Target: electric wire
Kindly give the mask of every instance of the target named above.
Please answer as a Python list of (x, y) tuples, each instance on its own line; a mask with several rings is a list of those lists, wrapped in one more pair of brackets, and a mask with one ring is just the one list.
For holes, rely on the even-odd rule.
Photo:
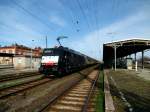
[[(73, 32), (75, 30), (76, 31), (77, 30), (76, 25), (75, 23), (74, 25), (76, 18), (72, 12), (71, 11), (70, 7), (67, 7), (65, 6), (63, 1), (59, 0), (57, 1), (61, 4), (62, 4), (64, 10), (64, 12), (66, 8), (70, 13), (65, 13), (65, 15), (69, 17), (71, 20)], [(69, 14), (69, 15), (68, 16), (68, 14)]]
[(77, 3), (82, 14), (85, 19), (86, 22), (89, 30), (92, 31), (90, 27), (90, 25), (87, 19), (87, 17), (79, 1), (80, 0), (76, 0)]
[(55, 30), (51, 27), (49, 26), (51, 25), (46, 24), (45, 21), (44, 21), (40, 18), (28, 10), (20, 4), (15, 1), (16, 0), (11, 0), (13, 4), (20, 8), (21, 9), (28, 14), (41, 23), (50, 29), (52, 29), (50, 31), (54, 30), (53, 31)]

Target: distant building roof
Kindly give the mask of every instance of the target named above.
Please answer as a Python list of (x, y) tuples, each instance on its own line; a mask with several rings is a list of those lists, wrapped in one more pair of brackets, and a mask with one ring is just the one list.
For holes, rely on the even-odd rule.
[[(15, 44), (11, 44), (13, 45), (0, 47), (0, 49), (11, 48), (18, 48), (22, 49), (31, 50), (31, 48), (23, 45)], [(36, 47), (32, 50), (42, 50), (42, 48), (40, 47)]]
[[(9, 46), (6, 46), (0, 47), (0, 52), (2, 53), (15, 54), (15, 57), (17, 55), (30, 56), (31, 54), (31, 48), (25, 46), (23, 45), (13, 44)], [(35, 56), (40, 57), (42, 53), (42, 51), (43, 49), (39, 47), (35, 47), (34, 50), (32, 47), (32, 55)]]

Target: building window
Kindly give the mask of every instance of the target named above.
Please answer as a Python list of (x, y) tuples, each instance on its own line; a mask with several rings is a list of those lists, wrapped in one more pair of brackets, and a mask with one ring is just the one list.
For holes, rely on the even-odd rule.
[(12, 53), (12, 50), (9, 50), (9, 53)]
[(6, 53), (6, 50), (1, 51), (4, 53)]

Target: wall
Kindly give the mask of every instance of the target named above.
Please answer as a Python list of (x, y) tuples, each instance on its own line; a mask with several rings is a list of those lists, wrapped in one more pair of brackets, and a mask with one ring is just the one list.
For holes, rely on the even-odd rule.
[(12, 58), (14, 57), (0, 57), (0, 65), (13, 65), (13, 61)]
[[(20, 69), (25, 68), (31, 68), (31, 59), (32, 58), (28, 57), (17, 56), (13, 58), (14, 66), (14, 68)], [(41, 59), (39, 58), (34, 58), (33, 56), (32, 61), (32, 68), (34, 69), (38, 69), (40, 67), (40, 63)]]
[(15, 48), (0, 48), (0, 52), (3, 53), (8, 53), (15, 54)]

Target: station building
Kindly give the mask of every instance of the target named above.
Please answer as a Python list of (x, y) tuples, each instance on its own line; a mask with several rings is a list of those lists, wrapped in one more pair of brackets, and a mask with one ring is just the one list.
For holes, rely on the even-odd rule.
[(33, 49), (22, 45), (14, 44), (9, 46), (0, 47), (0, 65), (5, 66), (5, 65), (12, 66), (15, 68), (28, 68), (32, 67), (33, 68), (38, 68), (40, 66), (40, 62), (42, 51), (43, 50), (39, 47), (36, 47)]

